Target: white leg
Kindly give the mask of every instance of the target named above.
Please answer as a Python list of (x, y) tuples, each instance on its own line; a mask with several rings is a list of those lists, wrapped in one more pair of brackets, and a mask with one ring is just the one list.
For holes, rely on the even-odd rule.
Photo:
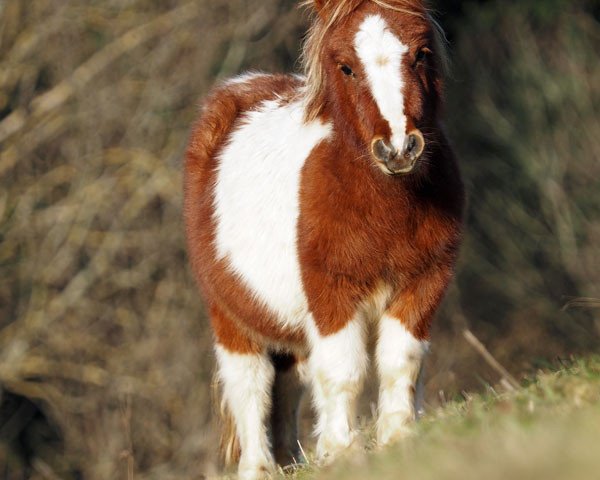
[(353, 422), (355, 415), (355, 403), (361, 389), (367, 362), (366, 342), (362, 321), (354, 320), (343, 329), (335, 334), (323, 337), (316, 334), (311, 338), (312, 346), (309, 362), (313, 384), (314, 403), (318, 418), (316, 432), (318, 436), (317, 455), (322, 461), (329, 461), (351, 444), (354, 439)]
[(402, 324), (398, 319), (384, 315), (380, 322), (376, 353), (377, 363), (380, 379), (379, 416), (377, 426), (377, 439), (379, 445), (386, 445), (410, 433), (411, 425), (416, 418), (420, 408), (416, 403), (420, 400), (419, 381), (423, 358), (428, 349), (428, 342), (416, 339)]
[(240, 442), (241, 452), (238, 474), (241, 480), (253, 480), (263, 478), (270, 472), (274, 471), (274, 463), (268, 440), (266, 423), (271, 405), (271, 392), (274, 376), (274, 368), (270, 359), (266, 354), (240, 354), (232, 353), (217, 345), (216, 349), (220, 378), (223, 383), (223, 393), (224, 399), (235, 421), (237, 433)]

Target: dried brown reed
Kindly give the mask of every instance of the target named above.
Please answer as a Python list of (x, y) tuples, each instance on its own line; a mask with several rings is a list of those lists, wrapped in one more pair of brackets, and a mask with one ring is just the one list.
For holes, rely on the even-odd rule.
[(454, 45), (455, 70), (454, 81), (448, 95), (449, 128), (459, 151), (470, 192), (469, 226), (455, 293), (452, 298), (455, 336), (468, 322), (502, 364), (522, 368), (542, 359), (597, 349), (600, 333), (600, 320), (593, 308), (562, 309), (569, 298), (600, 297), (600, 118), (597, 114), (600, 102), (600, 68), (594, 53), (600, 45), (600, 28), (586, 2), (576, 1), (554, 5), (522, 2), (471, 10), (459, 26), (460, 38)]
[(213, 362), (210, 332), (203, 318), (202, 307), (186, 264), (181, 221), (181, 157), (200, 98), (216, 77), (234, 74), (246, 67), (282, 70), (282, 59), (297, 57), (297, 29), (303, 18), (289, 8), (281, 15), (279, 1), (164, 1), (145, 0), (89, 2), (81, 0), (10, 0), (0, 3), (0, 351), (0, 389), (34, 401), (55, 426), (63, 440), (60, 451), (50, 451), (40, 460), (41, 444), (31, 460), (13, 459), (18, 455), (0, 444), (0, 457), (25, 472), (42, 468), (66, 479), (78, 473), (85, 478), (194, 478), (212, 471), (213, 436), (210, 426), (209, 380)]

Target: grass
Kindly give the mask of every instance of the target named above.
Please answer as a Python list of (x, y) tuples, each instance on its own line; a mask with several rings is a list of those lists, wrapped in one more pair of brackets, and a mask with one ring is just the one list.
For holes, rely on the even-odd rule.
[(355, 453), (331, 467), (319, 470), (311, 465), (285, 477), (297, 479), (317, 478), (343, 480), (348, 479), (389, 479), (416, 478), (420, 480), (442, 479), (587, 479), (598, 478), (600, 467), (598, 444), (600, 440), (600, 356), (583, 360), (572, 361), (553, 372), (541, 372), (523, 387), (512, 392), (499, 394), (490, 387), (486, 393), (451, 402), (428, 414), (418, 425), (414, 437), (382, 451)]

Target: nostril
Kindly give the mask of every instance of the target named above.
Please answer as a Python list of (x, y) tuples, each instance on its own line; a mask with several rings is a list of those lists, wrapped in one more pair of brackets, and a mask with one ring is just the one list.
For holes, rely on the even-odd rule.
[(415, 135), (410, 134), (408, 138), (406, 151), (406, 155), (412, 155), (413, 152), (416, 148), (417, 144), (417, 140), (415, 136)]
[(415, 159), (419, 157), (423, 152), (425, 145), (424, 139), (422, 133), (417, 130), (413, 130), (408, 136), (406, 141), (406, 145), (404, 151), (404, 157), (408, 159)]
[(383, 138), (379, 137), (379, 138), (374, 139), (371, 146), (373, 155), (382, 161), (386, 161), (392, 158), (396, 155), (396, 151), (391, 146), (387, 144)]

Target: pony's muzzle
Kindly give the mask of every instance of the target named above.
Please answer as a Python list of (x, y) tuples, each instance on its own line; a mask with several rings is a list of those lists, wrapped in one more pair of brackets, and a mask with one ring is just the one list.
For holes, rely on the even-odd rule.
[(374, 138), (371, 145), (371, 150), (373, 155), (384, 172), (390, 174), (406, 174), (412, 172), (415, 166), (417, 161), (421, 156), (425, 148), (425, 141), (423, 135), (420, 131), (415, 129), (410, 132), (406, 137), (403, 148), (400, 152), (390, 144), (382, 137), (379, 136)]

